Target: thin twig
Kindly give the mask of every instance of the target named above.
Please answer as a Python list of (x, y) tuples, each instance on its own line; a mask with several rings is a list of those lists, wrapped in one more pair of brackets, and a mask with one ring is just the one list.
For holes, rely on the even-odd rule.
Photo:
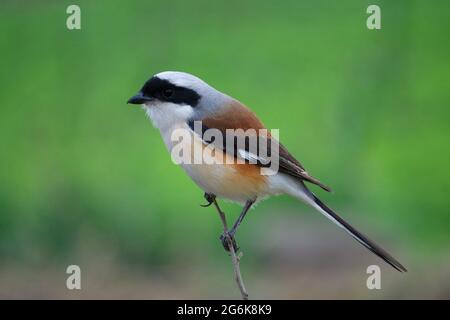
[(233, 266), (234, 270), (235, 278), (243, 300), (248, 300), (248, 294), (245, 288), (243, 280), (241, 275), (239, 263), (241, 258), (237, 256), (234, 247), (233, 242), (229, 234), (228, 229), (225, 213), (221, 210), (215, 198), (214, 200), (214, 204), (220, 216), (223, 225), (224, 233), (232, 259)]

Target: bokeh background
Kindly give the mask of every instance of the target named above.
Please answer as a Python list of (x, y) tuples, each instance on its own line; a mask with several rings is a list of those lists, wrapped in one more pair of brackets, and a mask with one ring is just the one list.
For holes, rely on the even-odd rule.
[[(249, 214), (236, 236), (244, 254), (241, 268), (251, 298), (339, 298), (450, 298), (450, 193), (449, 138), (450, 92), (450, 1), (263, 1), (259, 0), (195, 1), (1, 1), (0, 8), (0, 298), (240, 298), (233, 279), (231, 263), (218, 240), (222, 228), (214, 208), (201, 208), (202, 193), (178, 166), (173, 165), (158, 134), (140, 109), (125, 103), (152, 74), (169, 69), (191, 72), (251, 107), (269, 128), (279, 128), (281, 140), (311, 173), (335, 189), (334, 195), (312, 188), (345, 218), (388, 250), (410, 270), (402, 275), (360, 246), (344, 232), (305, 205), (284, 196), (265, 201)], [(66, 266), (77, 263), (82, 269), (82, 291), (66, 290)], [(81, 7), (82, 30), (69, 31), (66, 27), (66, 6), (76, 3)], [(367, 5), (378, 4), (382, 11), (382, 30), (375, 31), (366, 29)], [(382, 290), (366, 289), (366, 267), (372, 264), (382, 267)], [(222, 204), (231, 221), (241, 209), (233, 204)]]

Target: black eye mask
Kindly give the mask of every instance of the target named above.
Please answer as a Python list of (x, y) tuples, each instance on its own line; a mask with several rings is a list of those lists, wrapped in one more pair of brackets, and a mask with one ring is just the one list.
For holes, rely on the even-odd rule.
[(141, 90), (144, 96), (152, 97), (161, 101), (169, 102), (182, 105), (189, 105), (195, 107), (198, 103), (200, 99), (200, 95), (195, 91), (191, 89), (177, 86), (166, 80), (161, 79), (155, 76), (146, 82)]

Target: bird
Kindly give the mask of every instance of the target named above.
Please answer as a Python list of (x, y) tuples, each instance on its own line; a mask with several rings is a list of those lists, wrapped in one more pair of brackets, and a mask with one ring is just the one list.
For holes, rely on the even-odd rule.
[[(269, 135), (265, 143), (272, 144), (277, 147), (277, 171), (270, 174), (263, 175), (260, 170), (268, 165), (257, 152), (248, 152), (247, 145), (230, 148), (206, 138), (202, 133), (211, 129), (226, 135), (229, 130), (267, 130), (252, 110), (236, 99), (218, 90), (192, 74), (176, 71), (164, 71), (151, 76), (137, 93), (127, 100), (129, 104), (141, 105), (153, 124), (158, 129), (169, 152), (173, 152), (176, 147), (176, 142), (173, 138), (173, 133), (180, 130), (189, 134), (190, 138), (183, 142), (187, 148), (202, 150), (213, 144), (214, 154), (210, 153), (210, 157), (228, 160), (215, 163), (180, 163), (187, 174), (204, 192), (204, 197), (208, 201), (207, 206), (216, 201), (216, 197), (222, 199), (233, 201), (243, 205), (241, 213), (228, 234), (235, 247), (235, 234), (247, 213), (257, 202), (272, 196), (285, 194), (306, 203), (345, 231), (358, 242), (398, 271), (407, 272), (406, 268), (386, 251), (352, 226), (317, 197), (310, 189), (309, 184), (315, 185), (326, 191), (332, 191), (329, 187), (308, 173), (302, 164), (279, 142)], [(195, 123), (201, 123), (201, 130), (195, 130)], [(221, 235), (221, 239), (226, 250), (225, 235)], [(242, 158), (244, 162), (234, 161), (238, 158)]]

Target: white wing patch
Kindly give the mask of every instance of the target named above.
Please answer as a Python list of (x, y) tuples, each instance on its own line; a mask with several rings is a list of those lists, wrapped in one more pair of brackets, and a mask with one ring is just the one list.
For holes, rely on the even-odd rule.
[(256, 155), (245, 150), (241, 149), (239, 149), (238, 152), (240, 157), (244, 159), (249, 161), (250, 163), (254, 163), (254, 164), (258, 163), (259, 160), (260, 162), (260, 158)]

